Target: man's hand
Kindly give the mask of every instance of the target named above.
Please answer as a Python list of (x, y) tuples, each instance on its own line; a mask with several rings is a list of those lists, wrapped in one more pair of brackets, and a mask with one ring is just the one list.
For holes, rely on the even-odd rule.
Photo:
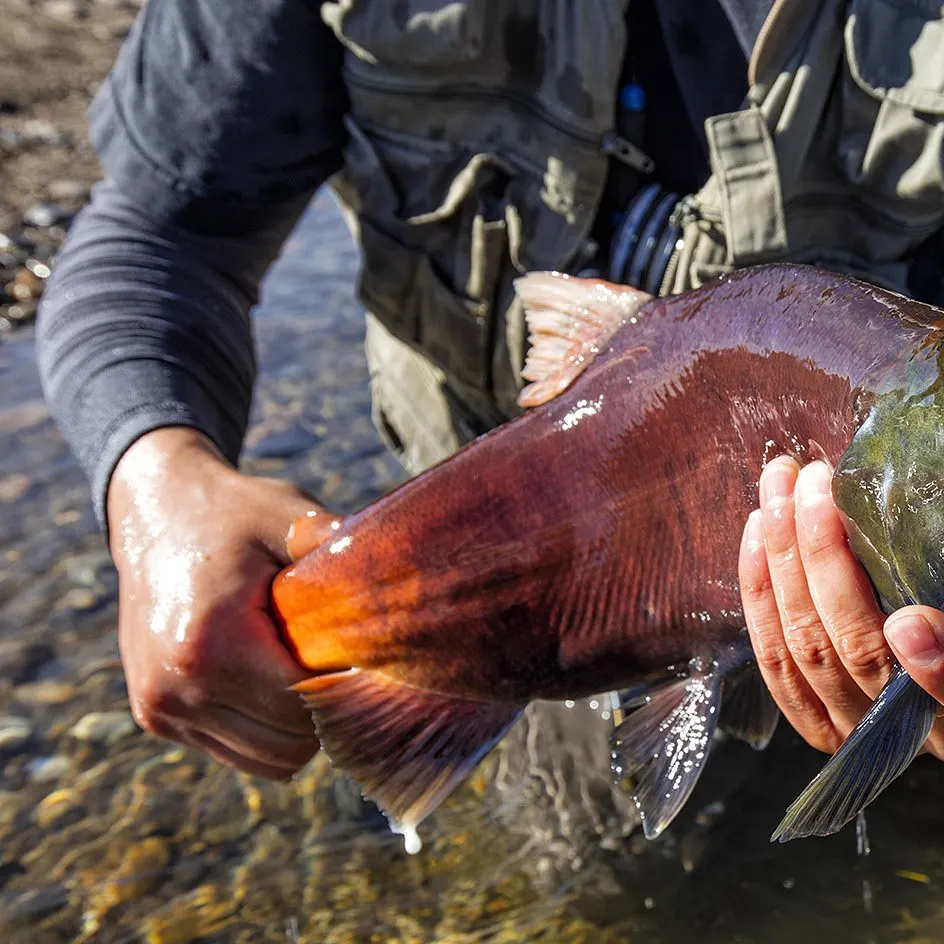
[[(782, 456), (767, 465), (760, 480), (760, 509), (751, 514), (744, 530), (739, 563), (739, 577), (746, 621), (762, 676), (786, 718), (811, 746), (833, 754), (869, 707), (890, 674), (893, 657), (937, 700), (944, 702), (944, 613), (928, 607), (908, 606), (887, 618), (877, 604), (869, 579), (851, 549), (830, 490), (830, 471), (824, 462), (814, 462), (800, 470), (795, 460)], [(944, 727), (938, 720), (926, 748), (944, 759)]]
[[(148, 433), (131, 446), (117, 465), (109, 488), (107, 509), (112, 553), (119, 575), (119, 641), (133, 715), (144, 730), (199, 749), (240, 770), (276, 779), (288, 779), (319, 749), (309, 714), (288, 687), (306, 677), (280, 640), (269, 611), (269, 586), (277, 571), (328, 535), (334, 517), (286, 482), (242, 475), (231, 467), (206, 437), (188, 428), (165, 428)], [(286, 542), (293, 520), (308, 513), (307, 523)]]

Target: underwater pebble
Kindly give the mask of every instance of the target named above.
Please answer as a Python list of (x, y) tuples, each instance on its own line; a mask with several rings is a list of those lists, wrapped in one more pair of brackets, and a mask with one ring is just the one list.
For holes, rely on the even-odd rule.
[(112, 744), (136, 732), (138, 728), (129, 712), (120, 711), (93, 712), (86, 715), (77, 722), (68, 732), (78, 740), (99, 743)]
[(8, 826), (15, 818), (20, 806), (20, 796), (17, 792), (0, 790), (0, 827)]
[(72, 809), (79, 797), (76, 791), (66, 788), (54, 791), (46, 796), (37, 806), (34, 812), (34, 816), (37, 823), (41, 828), (46, 828), (63, 814)]
[(28, 742), (34, 733), (32, 727), (26, 719), (13, 716), (0, 717), (0, 751), (17, 750)]
[(32, 781), (38, 783), (44, 783), (60, 779), (69, 773), (70, 765), (70, 759), (62, 755), (54, 755), (47, 757), (39, 757), (31, 759), (27, 765), (27, 771)]
[(51, 181), (47, 187), (47, 193), (53, 201), (85, 200), (90, 192), (90, 187), (86, 182), (72, 179), (63, 178)]
[(55, 609), (60, 612), (63, 611), (82, 611), (94, 608), (98, 602), (98, 596), (90, 589), (83, 587), (77, 587), (69, 590), (57, 603)]
[(44, 201), (31, 205), (23, 214), (23, 223), (28, 226), (47, 228), (64, 221), (70, 217), (69, 212), (59, 205), (50, 201)]
[(40, 670), (55, 658), (54, 650), (47, 644), (17, 640), (0, 641), (0, 675), (6, 681), (18, 686), (31, 681), (36, 678)]
[(17, 473), (0, 478), (0, 502), (9, 503), (17, 501), (21, 498), (29, 491), (33, 484), (33, 480), (24, 474)]
[(71, 700), (75, 695), (75, 688), (71, 683), (59, 680), (46, 679), (21, 685), (16, 688), (14, 693), (17, 700), (27, 704), (38, 705), (49, 705), (62, 704)]
[(110, 880), (94, 889), (89, 899), (89, 915), (99, 915), (121, 904), (141, 898), (159, 884), (171, 857), (168, 842), (163, 837), (152, 836), (133, 846), (126, 852), (122, 862)]

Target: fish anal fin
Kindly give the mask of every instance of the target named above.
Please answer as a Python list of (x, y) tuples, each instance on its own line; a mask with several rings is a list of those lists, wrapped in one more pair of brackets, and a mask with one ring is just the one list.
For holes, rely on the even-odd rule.
[(780, 716), (779, 709), (771, 696), (756, 664), (751, 664), (725, 680), (723, 704), (719, 724), (723, 730), (757, 750), (764, 750), (773, 738)]
[(712, 737), (717, 726), (720, 708), (723, 677), (715, 663), (702, 670), (694, 669), (688, 676), (670, 681), (639, 700), (642, 704), (617, 726), (611, 739), (613, 773), (619, 778), (632, 778), (631, 793), (641, 818), (646, 839), (655, 839), (672, 822), (690, 796), (706, 763)]
[(852, 820), (910, 765), (922, 747), (931, 729), (939, 706), (935, 700), (915, 683), (902, 667), (896, 665), (895, 671), (869, 710), (836, 752), (789, 808), (770, 840), (784, 842), (813, 835), (824, 836), (835, 833)]
[(621, 326), (653, 297), (629, 286), (619, 286), (597, 279), (581, 279), (554, 272), (531, 272), (515, 281), (515, 288), (524, 305), (530, 344), (522, 377), (531, 382), (519, 393), (518, 404), (523, 407), (533, 407), (549, 401), (562, 392), (585, 370)]
[(365, 795), (386, 814), (394, 831), (409, 833), (451, 793), (507, 731), (525, 706), (518, 704), (451, 697), (402, 684), (378, 671), (355, 669), (313, 677), (293, 686), (311, 710), (319, 739), (331, 763), (354, 780)]

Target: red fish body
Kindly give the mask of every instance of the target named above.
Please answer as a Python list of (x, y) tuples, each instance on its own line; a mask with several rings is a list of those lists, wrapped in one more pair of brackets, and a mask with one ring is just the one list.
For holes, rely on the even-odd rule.
[[(678, 811), (696, 780), (722, 705), (739, 687), (755, 697), (729, 699), (753, 706), (754, 719), (730, 710), (730, 728), (759, 747), (769, 739), (777, 716), (751, 664), (737, 581), (738, 546), (765, 460), (781, 453), (838, 464), (878, 396), (937, 368), (911, 356), (936, 335), (936, 311), (855, 281), (801, 267), (773, 266), (744, 272), (687, 295), (653, 301), (623, 287), (541, 274), (528, 276), (521, 286), (534, 340), (522, 402), (534, 407), (341, 523), (328, 541), (279, 576), (272, 591), (286, 640), (297, 660), (316, 674), (302, 686), (326, 750), (402, 827), (415, 826), (463, 778), (533, 698), (565, 699), (646, 684), (652, 687), (614, 740), (620, 772), (638, 778), (637, 799), (649, 835), (656, 835)], [(668, 782), (668, 801), (654, 799)]]

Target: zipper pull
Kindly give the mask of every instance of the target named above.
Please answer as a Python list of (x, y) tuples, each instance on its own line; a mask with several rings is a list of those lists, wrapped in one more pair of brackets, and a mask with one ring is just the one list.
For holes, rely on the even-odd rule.
[(640, 149), (614, 132), (607, 132), (603, 137), (601, 144), (601, 153), (615, 158), (640, 172), (648, 174), (653, 172), (655, 168), (655, 162)]

